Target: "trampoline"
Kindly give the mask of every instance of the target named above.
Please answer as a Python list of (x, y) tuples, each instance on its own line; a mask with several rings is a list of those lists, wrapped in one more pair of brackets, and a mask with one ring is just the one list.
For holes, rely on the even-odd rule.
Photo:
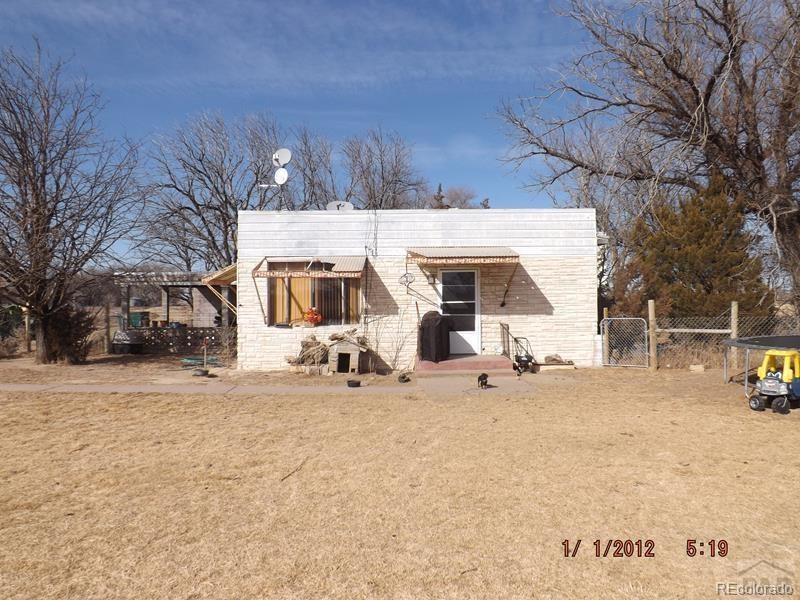
[(744, 382), (745, 396), (749, 396), (750, 350), (800, 350), (800, 335), (784, 335), (782, 336), (761, 336), (737, 338), (722, 341), (725, 347), (723, 355), (723, 371), (724, 381), (728, 383), (728, 350), (732, 347), (741, 348), (745, 350), (744, 376)]

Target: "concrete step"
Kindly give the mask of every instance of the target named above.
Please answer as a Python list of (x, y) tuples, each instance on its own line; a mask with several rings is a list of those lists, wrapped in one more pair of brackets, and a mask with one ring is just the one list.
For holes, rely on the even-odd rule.
[(494, 374), (513, 374), (512, 361), (503, 356), (491, 355), (470, 355), (454, 357), (438, 363), (427, 361), (418, 361), (415, 371), (418, 377), (473, 373), (477, 375), (481, 373)]

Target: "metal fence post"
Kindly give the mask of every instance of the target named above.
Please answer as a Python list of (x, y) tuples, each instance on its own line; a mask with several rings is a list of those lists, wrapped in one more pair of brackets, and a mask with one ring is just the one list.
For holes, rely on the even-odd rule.
[(601, 321), (601, 332), (603, 345), (602, 352), (602, 363), (605, 364), (609, 363), (610, 347), (610, 342), (609, 337), (607, 333), (607, 328), (605, 325), (605, 321), (609, 316), (609, 311), (608, 307), (603, 307), (603, 321)]
[(655, 301), (651, 298), (648, 302), (648, 308), (649, 352), (649, 367), (652, 372), (658, 369), (657, 353), (657, 329), (655, 305)]
[(749, 363), (750, 349), (746, 347), (745, 352), (745, 366), (744, 381), (744, 385), (745, 397), (749, 397), (749, 372), (750, 368)]

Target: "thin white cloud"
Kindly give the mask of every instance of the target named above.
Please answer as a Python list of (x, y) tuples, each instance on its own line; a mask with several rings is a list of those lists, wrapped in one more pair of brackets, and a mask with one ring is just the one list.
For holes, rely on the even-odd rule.
[(488, 167), (496, 166), (498, 156), (502, 155), (505, 149), (495, 143), (489, 142), (477, 135), (468, 133), (454, 135), (441, 144), (419, 143), (414, 145), (414, 153), (416, 161), (421, 167), (438, 167), (450, 164), (483, 164)]
[(197, 86), (231, 86), (254, 89), (267, 86), (284, 90), (369, 87), (391, 83), (455, 80), (489, 82), (530, 79), (535, 71), (550, 67), (570, 53), (574, 36), (564, 34), (566, 22), (552, 15), (544, 2), (468, 3), (443, 0), (419, 4), (382, 2), (355, 2), (352, 6), (338, 2), (300, 1), (283, 3), (236, 0), (227, 3), (207, 2), (133, 0), (122, 2), (73, 0), (68, 4), (54, 0), (5, 0), (0, 5), (0, 35), (53, 34), (73, 44), (79, 63), (98, 54), (105, 61), (117, 61), (119, 67), (108, 66), (96, 79), (102, 84), (167, 90)]

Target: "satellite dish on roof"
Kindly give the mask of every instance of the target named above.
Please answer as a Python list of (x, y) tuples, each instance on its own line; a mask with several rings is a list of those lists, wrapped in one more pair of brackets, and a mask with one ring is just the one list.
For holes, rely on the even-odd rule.
[(342, 201), (335, 201), (329, 202), (326, 206), (327, 211), (346, 211), (353, 210), (354, 206), (350, 202)]
[(283, 167), (290, 162), (292, 155), (291, 151), (286, 148), (281, 148), (274, 153), (272, 157), (272, 162), (275, 167)]
[(274, 178), (275, 183), (280, 186), (286, 183), (288, 179), (288, 172), (285, 168), (281, 167), (275, 171)]

